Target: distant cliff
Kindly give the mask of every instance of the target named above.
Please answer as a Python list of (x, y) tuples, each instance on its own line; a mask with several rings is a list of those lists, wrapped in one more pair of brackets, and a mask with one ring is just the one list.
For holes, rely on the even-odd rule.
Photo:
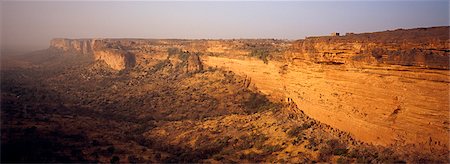
[(308, 60), (316, 63), (331, 64), (356, 64), (360, 63), (371, 64), (387, 64), (392, 65), (415, 66), (427, 68), (448, 69), (449, 67), (449, 27), (436, 27), (432, 28), (424, 28), (404, 30), (400, 29), (398, 30), (381, 32), (357, 34), (351, 34), (343, 36), (310, 37), (303, 40), (299, 40), (293, 43), (293, 48), (294, 54), (290, 56), (290, 60)]
[[(98, 50), (114, 49), (120, 51), (121, 56), (139, 53), (165, 53), (168, 48), (175, 47), (194, 52), (199, 52), (209, 55), (215, 55), (232, 57), (247, 56), (256, 50), (264, 50), (269, 53), (268, 58), (274, 60), (284, 59), (290, 61), (296, 61), (300, 60), (307, 62), (338, 65), (341, 64), (359, 65), (364, 64), (377, 65), (397, 65), (441, 69), (449, 69), (450, 60), (449, 55), (450, 52), (449, 27), (435, 27), (431, 28), (423, 28), (404, 30), (402, 29), (391, 31), (357, 34), (352, 33), (345, 36), (332, 36), (310, 37), (292, 42), (288, 41), (264, 39), (250, 40), (167, 40), (123, 39), (53, 39), (49, 48), (82, 54), (104, 54), (102, 53), (94, 53)], [(98, 59), (107, 59), (104, 57), (95, 57)]]
[(50, 43), (50, 48), (53, 49), (69, 52), (77, 53), (82, 54), (92, 54), (93, 52), (93, 47), (95, 43), (95, 39), (68, 39), (59, 38), (55, 39), (52, 39)]
[(95, 60), (102, 60), (113, 69), (117, 70), (121, 70), (135, 66), (136, 59), (134, 54), (128, 51), (120, 49), (120, 47), (113, 47), (109, 42), (105, 40), (87, 39), (52, 39), (50, 45), (50, 49), (61, 50), (59, 51), (68, 52), (85, 55), (92, 55)]

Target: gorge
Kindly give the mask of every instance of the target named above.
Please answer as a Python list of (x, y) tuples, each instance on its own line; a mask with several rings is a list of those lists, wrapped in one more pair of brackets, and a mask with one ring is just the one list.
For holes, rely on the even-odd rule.
[[(29, 128), (26, 119), (30, 122), (48, 120), (61, 123), (57, 126), (44, 123), (37, 124), (30, 133), (35, 134), (36, 129), (53, 134), (53, 130), (69, 125), (68, 132), (79, 131), (86, 138), (97, 138), (95, 145), (71, 154), (80, 158), (67, 161), (86, 161), (108, 162), (115, 154), (121, 159), (128, 158), (128, 162), (272, 162), (364, 162), (448, 162), (449, 142), (449, 126), (450, 50), (449, 27), (406, 29), (359, 34), (349, 33), (344, 36), (317, 36), (293, 41), (272, 39), (235, 39), (223, 40), (199, 39), (195, 40), (179, 39), (109, 39), (105, 38), (73, 39), (56, 38), (51, 41), (49, 49), (14, 59), (18, 65), (2, 65), (2, 106), (7, 108), (9, 112), (3, 113), (3, 129)], [(26, 58), (32, 55), (33, 59), (46, 56), (50, 61), (38, 63)], [(7, 144), (17, 143), (10, 140), (17, 134), (9, 129), (10, 138), (1, 141)], [(27, 97), (23, 90), (28, 90), (36, 96)], [(100, 133), (87, 127), (103, 127)], [(70, 142), (78, 144), (80, 139), (76, 137)], [(115, 145), (112, 151), (104, 145)], [(37, 111), (36, 118), (28, 115)], [(38, 103), (24, 105), (28, 102)]]

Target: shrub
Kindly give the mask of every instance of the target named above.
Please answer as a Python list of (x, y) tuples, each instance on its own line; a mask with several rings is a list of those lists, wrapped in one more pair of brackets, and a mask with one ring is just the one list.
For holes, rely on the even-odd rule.
[(379, 61), (381, 60), (383, 55), (388, 53), (387, 51), (381, 48), (374, 48), (370, 53), (375, 59)]
[(297, 136), (301, 133), (303, 129), (302, 126), (297, 126), (295, 127), (294, 127), (287, 132), (288, 136), (293, 137)]
[(278, 145), (265, 145), (262, 150), (263, 150), (263, 154), (268, 155), (272, 154), (274, 152), (281, 151), (283, 149), (282, 146)]
[(117, 156), (113, 156), (110, 161), (110, 163), (115, 164), (120, 163), (120, 158)]
[(318, 159), (321, 161), (329, 161), (330, 158), (332, 154), (332, 149), (330, 147), (326, 146), (323, 147), (322, 146), (319, 150), (319, 152)]
[(252, 114), (262, 111), (270, 109), (278, 108), (282, 105), (275, 103), (274, 103), (269, 100), (263, 95), (258, 93), (252, 93), (254, 92), (250, 93), (250, 97), (241, 104), (245, 107), (245, 112), (248, 114)]
[(319, 145), (318, 141), (317, 141), (313, 138), (308, 138), (309, 146), (308, 144), (309, 149), (313, 149), (317, 147)]
[(348, 150), (346, 145), (341, 143), (337, 140), (336, 139), (332, 139), (327, 141), (325, 146), (321, 147), (319, 150), (319, 159), (323, 161), (327, 161), (331, 155), (337, 155), (341, 156), (343, 155), (347, 155), (348, 151)]
[(336, 155), (343, 155), (347, 154), (348, 150), (349, 149), (343, 148), (337, 148), (333, 150), (333, 154)]
[(243, 143), (240, 145), (239, 149), (241, 149), (243, 150), (255, 147), (258, 148), (262, 148), (265, 142), (268, 138), (265, 134), (261, 134), (253, 133), (251, 135), (241, 136), (240, 139)]
[(304, 142), (302, 141), (303, 137), (302, 135), (297, 135), (297, 139), (296, 137), (295, 140), (291, 143), (294, 145), (298, 145)]
[(295, 137), (299, 135), (302, 131), (311, 127), (312, 125), (312, 123), (308, 122), (304, 123), (302, 125), (296, 126), (290, 129), (287, 133), (290, 137)]
[(239, 158), (242, 159), (246, 159), (252, 162), (249, 163), (253, 163), (262, 162), (264, 160), (264, 156), (263, 154), (259, 154), (255, 152), (251, 152), (247, 154), (243, 154), (239, 155)]
[(224, 159), (224, 157), (218, 154), (214, 155), (212, 158), (215, 160), (220, 161)]
[(327, 141), (327, 146), (332, 150), (332, 154), (335, 155), (343, 155), (347, 154), (348, 150), (346, 145), (342, 143), (341, 143), (337, 140), (336, 139), (332, 139), (332, 140)]
[(251, 57), (257, 57), (259, 59), (264, 60), (262, 61), (266, 64), (268, 64), (268, 56), (270, 55), (268, 50), (264, 49), (255, 49), (257, 50), (253, 50), (249, 55)]
[(136, 138), (137, 143), (142, 146), (146, 147), (150, 147), (154, 144), (153, 143), (151, 140), (147, 139), (141, 135), (138, 135), (140, 136)]
[(233, 137), (227, 136), (224, 137), (219, 139), (218, 138), (215, 142), (219, 145), (218, 146), (222, 148), (223, 147), (227, 146), (229, 144), (229, 140)]
[(350, 160), (348, 158), (344, 157), (339, 157), (336, 162), (336, 163), (341, 164), (345, 164), (350, 163)]
[(169, 56), (175, 55), (181, 53), (181, 50), (179, 48), (171, 47), (173, 48), (168, 48), (167, 53), (168, 51)]
[(187, 61), (191, 54), (188, 52), (180, 52), (179, 55), (180, 60), (185, 61), (183, 62)]
[(154, 72), (161, 70), (166, 66), (170, 64), (171, 63), (167, 60), (163, 60), (165, 61), (161, 61), (154, 65), (152, 71), (153, 69), (153, 73)]
[(93, 140), (92, 142), (92, 146), (99, 146), (100, 144), (101, 143), (97, 140)]
[(115, 147), (113, 146), (111, 146), (107, 148), (107, 153), (111, 155), (115, 152)]
[(135, 155), (131, 155), (129, 156), (128, 157), (128, 162), (131, 163), (142, 163), (143, 162), (142, 158), (138, 157)]

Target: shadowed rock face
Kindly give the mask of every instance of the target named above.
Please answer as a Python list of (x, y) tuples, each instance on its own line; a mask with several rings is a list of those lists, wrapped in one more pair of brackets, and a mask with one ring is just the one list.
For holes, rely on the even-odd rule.
[[(351, 133), (358, 139), (371, 143), (384, 145), (395, 144), (417, 144), (435, 146), (428, 140), (439, 141), (439, 146), (444, 147), (448, 146), (448, 113), (449, 39), (448, 35), (449, 27), (437, 27), (406, 30), (400, 30), (342, 36), (310, 37), (292, 42), (276, 40), (166, 40), (120, 39), (84, 40), (54, 39), (50, 47), (66, 51), (75, 51), (85, 54), (90, 51), (97, 60), (103, 60), (110, 67), (116, 70), (121, 70), (137, 66), (144, 69), (150, 64), (160, 60), (165, 61), (161, 65), (168, 66), (184, 73), (198, 72), (207, 67), (221, 67), (246, 77), (262, 92), (277, 101), (288, 99), (310, 116), (334, 127)], [(185, 51), (174, 58), (167, 54), (168, 48), (175, 48)], [(256, 50), (263, 50), (253, 54), (265, 56), (251, 55)]]

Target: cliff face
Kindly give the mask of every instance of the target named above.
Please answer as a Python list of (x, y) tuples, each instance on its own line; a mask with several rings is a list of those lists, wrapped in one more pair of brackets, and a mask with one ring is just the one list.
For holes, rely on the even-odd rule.
[(78, 54), (88, 55), (92, 55), (95, 60), (101, 60), (105, 62), (109, 66), (113, 69), (118, 70), (122, 70), (128, 68), (130, 68), (134, 66), (136, 62), (135, 55), (128, 51), (120, 49), (122, 45), (111, 43), (107, 40), (83, 39), (53, 39), (50, 44), (50, 48), (58, 50), (65, 52), (70, 52)]
[(94, 45), (93, 43), (92, 49), (93, 55), (95, 60), (101, 60), (105, 62), (109, 67), (115, 70), (121, 70), (134, 67), (136, 64), (136, 56), (133, 52), (125, 50), (122, 45), (106, 40), (97, 40)]
[[(360, 140), (371, 143), (384, 145), (395, 144), (412, 144), (446, 148), (449, 144), (448, 138), (449, 102), (449, 47), (448, 26), (424, 29), (402, 30), (362, 34), (356, 34), (340, 37), (312, 37), (294, 42), (275, 40), (145, 40), (141, 39), (79, 40), (52, 40), (52, 47), (67, 51), (73, 50), (82, 53), (91, 52), (97, 60), (103, 60), (112, 68), (119, 70), (137, 66), (145, 68), (159, 63), (171, 65), (185, 73), (201, 71), (205, 67), (221, 67), (247, 77), (251, 83), (274, 100), (295, 103), (303, 112), (316, 119), (331, 126), (350, 133)], [(176, 57), (167, 54), (170, 48), (176, 48), (184, 51)]]
[(433, 141), (439, 141), (440, 146), (448, 145), (448, 114), (449, 105), (448, 101), (449, 83), (448, 76), (450, 75), (448, 71), (440, 70), (432, 70), (412, 69), (400, 66), (390, 67), (367, 66), (359, 68), (343, 65), (335, 65), (313, 64), (304, 62), (286, 63), (275, 61), (271, 61), (267, 64), (255, 59), (235, 59), (209, 56), (202, 59), (206, 66), (221, 67), (241, 75), (247, 76), (258, 89), (275, 100), (293, 102), (308, 115), (322, 122), (344, 131), (349, 132), (357, 138), (366, 142), (383, 145), (396, 144), (427, 144), (431, 137)]
[(93, 52), (93, 48), (95, 43), (95, 39), (52, 39), (50, 43), (50, 48), (67, 52), (72, 52), (82, 54), (92, 54)]
[(94, 51), (94, 56), (95, 60), (101, 60), (103, 61), (113, 69), (116, 70), (122, 70), (128, 68), (134, 67), (136, 61), (135, 57), (132, 53), (124, 51), (116, 50), (98, 50)]
[(285, 61), (270, 60), (267, 65), (263, 61), (252, 58), (248, 59), (232, 59), (225, 57), (208, 56), (203, 58), (206, 65), (222, 67), (248, 77), (259, 90), (277, 100), (287, 100), (294, 103), (307, 114), (320, 121), (342, 130), (349, 132), (357, 138), (367, 142), (384, 145), (395, 144), (411, 144), (445, 148), (449, 145), (448, 136), (449, 82), (449, 69), (448, 27), (441, 28), (402, 30), (337, 37), (314, 37), (292, 43), (292, 47), (284, 53)]
[(300, 40), (293, 43), (293, 50), (295, 53), (289, 56), (290, 60), (306, 60), (317, 63), (332, 64), (385, 64), (392, 65), (415, 66), (428, 68), (445, 69), (449, 69), (448, 45), (450, 44), (448, 32), (449, 27), (437, 27), (433, 28), (427, 28), (407, 30), (400, 30), (361, 34), (352, 34), (340, 37), (335, 36), (321, 37), (311, 37), (304, 40)]

